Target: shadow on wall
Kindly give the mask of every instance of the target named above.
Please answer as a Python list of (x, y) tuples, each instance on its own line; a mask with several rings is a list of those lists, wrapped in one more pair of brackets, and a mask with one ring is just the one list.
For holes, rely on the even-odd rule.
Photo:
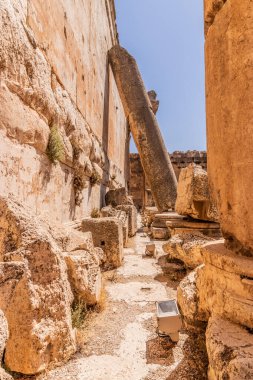
[(100, 205), (101, 209), (104, 205), (105, 207), (105, 202), (106, 184), (109, 182), (110, 164), (108, 157), (108, 152), (109, 130), (109, 112), (110, 90), (109, 67), (109, 61), (107, 55), (106, 62), (106, 71), (104, 87), (104, 96), (103, 117), (103, 121), (102, 140), (102, 144), (105, 154), (105, 164), (103, 172), (102, 182), (100, 186)]

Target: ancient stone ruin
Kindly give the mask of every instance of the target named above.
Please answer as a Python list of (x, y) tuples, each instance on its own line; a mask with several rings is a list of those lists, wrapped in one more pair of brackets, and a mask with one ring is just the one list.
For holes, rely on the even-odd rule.
[[(57, 1), (45, 0), (0, 0), (0, 330), (0, 380), (27, 379), (41, 380), (78, 379), (144, 380), (149, 379), (174, 380), (239, 380), (253, 379), (253, 219), (251, 211), (252, 167), (252, 96), (253, 0), (204, 0), (206, 91), (207, 152), (189, 151), (168, 153), (156, 117), (160, 105), (155, 91), (146, 89), (135, 59), (119, 43), (114, 0)], [(139, 154), (129, 154), (130, 133), (134, 139)], [(166, 318), (172, 322), (161, 331), (161, 316), (167, 313)], [(174, 304), (175, 308), (167, 311), (165, 306)]]

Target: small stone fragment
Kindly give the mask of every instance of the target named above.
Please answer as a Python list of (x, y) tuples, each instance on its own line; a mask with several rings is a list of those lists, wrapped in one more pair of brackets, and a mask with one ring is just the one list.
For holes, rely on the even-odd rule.
[(146, 247), (145, 251), (145, 255), (149, 257), (156, 257), (156, 248), (155, 244), (149, 243), (151, 244), (147, 244)]

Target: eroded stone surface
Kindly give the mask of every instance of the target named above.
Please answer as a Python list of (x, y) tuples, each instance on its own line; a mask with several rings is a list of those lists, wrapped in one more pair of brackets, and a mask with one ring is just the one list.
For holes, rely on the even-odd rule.
[(208, 312), (209, 314), (216, 313), (236, 323), (253, 328), (253, 305), (252, 301), (253, 287), (253, 262), (251, 258), (239, 257), (231, 251), (225, 248), (224, 244), (214, 242), (206, 245), (203, 249), (203, 254), (205, 266), (199, 274), (197, 281), (199, 308)]
[(206, 73), (206, 101), (207, 123), (208, 169), (210, 188), (216, 199), (220, 212), (221, 229), (226, 240), (227, 247), (239, 253), (252, 256), (253, 248), (253, 213), (250, 212), (252, 203), (251, 191), (252, 185), (252, 163), (249, 159), (252, 155), (252, 120), (253, 116), (252, 99), (253, 72), (252, 59), (252, 53), (253, 35), (252, 31), (253, 15), (253, 4), (251, 0), (240, 1), (234, 0), (221, 1), (215, 0), (205, 0), (206, 13), (217, 4), (214, 20), (206, 36), (205, 51)]
[(118, 207), (117, 205), (117, 210), (123, 211), (127, 213), (128, 217), (128, 233), (129, 237), (133, 237), (136, 234), (137, 230), (137, 210), (135, 206), (133, 205), (119, 205)]
[(159, 100), (157, 100), (157, 95), (155, 91), (154, 90), (150, 90), (149, 92), (148, 90), (148, 96), (152, 106), (152, 109), (155, 115), (157, 113), (159, 106)]
[(195, 219), (218, 221), (218, 212), (216, 207), (211, 198), (209, 191), (207, 172), (200, 166), (194, 165), (196, 164), (192, 164), (187, 167), (181, 170), (178, 184), (176, 206), (176, 210), (179, 214), (183, 215), (187, 215)]
[(196, 232), (195, 234), (182, 234), (174, 235), (168, 242), (163, 245), (163, 250), (170, 255), (169, 256), (183, 261), (185, 265), (189, 268), (194, 268), (203, 263), (204, 261), (202, 253), (202, 248), (206, 243), (210, 241), (216, 240), (208, 237)]
[(253, 378), (253, 335), (244, 328), (218, 316), (214, 315), (209, 321), (206, 334), (207, 348), (209, 360), (209, 379), (212, 380), (226, 379), (231, 380), (244, 380)]
[[(183, 314), (188, 314), (188, 308), (197, 310), (201, 320), (207, 322), (209, 317), (213, 314), (217, 314), (231, 321), (245, 326), (249, 328), (253, 328), (253, 305), (252, 301), (253, 283), (253, 264), (251, 258), (239, 257), (233, 252), (226, 249), (223, 242), (212, 242), (206, 244), (202, 249), (202, 256), (204, 260), (204, 265), (199, 267), (194, 277), (194, 286), (190, 285), (192, 283), (191, 278), (186, 278), (179, 288), (179, 304), (185, 305)], [(189, 298), (187, 295), (187, 283), (195, 295)], [(191, 322), (194, 326), (194, 317)]]
[(5, 296), (0, 298), (0, 305), (7, 319), (10, 333), (6, 346), (5, 359), (6, 365), (13, 371), (29, 374), (37, 373), (45, 369), (52, 363), (58, 364), (68, 359), (75, 350), (75, 338), (71, 324), (70, 305), (72, 301), (72, 295), (67, 276), (66, 266), (60, 250), (47, 226), (42, 220), (35, 218), (31, 211), (14, 200), (0, 197), (0, 224), (1, 228), (0, 245), (1, 256), (5, 261), (1, 266), (1, 293)]
[(8, 328), (8, 324), (3, 312), (0, 309), (0, 361), (2, 361), (4, 349), (5, 349), (6, 342), (8, 338), (9, 334)]
[(107, 206), (110, 205), (114, 207), (121, 205), (132, 205), (133, 203), (132, 197), (128, 196), (127, 192), (125, 188), (118, 188), (120, 189), (110, 190), (108, 191), (105, 196), (105, 201)]
[[(19, 1), (5, 0), (0, 3), (0, 27), (2, 31), (0, 38), (1, 72), (0, 101), (0, 171), (1, 177), (0, 194), (14, 193), (20, 201), (25, 202), (36, 212), (64, 222), (77, 217), (88, 216), (93, 208), (101, 206), (108, 185), (117, 187), (126, 185), (125, 171), (128, 149), (126, 142), (128, 130), (124, 113), (112, 72), (107, 63), (107, 52), (117, 41), (114, 6), (113, 1), (81, 2), (69, 3), (61, 0), (53, 3), (49, 0)], [(54, 125), (58, 128), (64, 151), (60, 163), (53, 165), (45, 155), (50, 131)]]
[(175, 204), (177, 180), (164, 143), (149, 99), (137, 65), (133, 57), (124, 49), (117, 44), (109, 52), (109, 59), (124, 109), (136, 146), (141, 157), (142, 164), (149, 182), (156, 204), (160, 211), (165, 211)]
[(92, 234), (95, 247), (96, 246), (102, 248), (105, 254), (105, 262), (104, 267), (109, 268), (116, 268), (120, 266), (122, 261), (123, 255), (123, 232), (122, 223), (120, 219), (111, 217), (103, 218), (86, 218), (82, 220), (81, 229), (85, 232), (90, 231)]
[(98, 258), (96, 252), (92, 251), (82, 250), (74, 251), (64, 255), (65, 259), (68, 269), (68, 276), (75, 299), (89, 305), (95, 304), (100, 300), (102, 287), (101, 274)]
[(151, 230), (151, 231), (153, 239), (160, 240), (164, 240), (168, 239), (169, 235), (169, 232), (167, 228), (163, 228), (153, 227), (152, 225)]
[(181, 281), (177, 290), (177, 298), (179, 307), (184, 319), (184, 321), (188, 327), (192, 327), (193, 329), (204, 328), (206, 324), (208, 317), (207, 313), (199, 310), (199, 303), (198, 294), (197, 281), (199, 274), (203, 269), (203, 266), (200, 266), (189, 274)]

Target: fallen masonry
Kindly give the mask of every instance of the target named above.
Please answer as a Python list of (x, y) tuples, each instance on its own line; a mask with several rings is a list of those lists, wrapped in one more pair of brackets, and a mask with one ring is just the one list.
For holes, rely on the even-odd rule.
[[(81, 379), (142, 380), (248, 380), (253, 378), (253, 298), (252, 125), (253, 115), (252, 92), (253, 0), (204, 0), (207, 152), (191, 151), (168, 154), (156, 117), (159, 105), (155, 90), (147, 92), (135, 59), (119, 44), (114, 0), (78, 1), (0, 0), (0, 72), (0, 376), (1, 380), (33, 378), (37, 380)], [(129, 154), (131, 133), (139, 154)], [(174, 327), (169, 323), (175, 316), (177, 323)]]
[(94, 248), (91, 234), (78, 232), (69, 228), (53, 225), (38, 217), (34, 218), (32, 210), (22, 205), (13, 198), (0, 197), (0, 224), (1, 228), (0, 251), (1, 258), (0, 269), (0, 284), (1, 290), (0, 307), (8, 323), (9, 336), (5, 348), (4, 362), (10, 370), (26, 374), (33, 374), (41, 372), (53, 364), (58, 365), (65, 362), (76, 351), (75, 332), (71, 323), (71, 305), (75, 297), (87, 304), (93, 304), (99, 302), (101, 291), (100, 259), (103, 255), (99, 248)]
[(164, 143), (146, 90), (135, 60), (126, 50), (118, 45), (115, 45), (109, 52), (109, 61), (112, 68), (124, 109), (127, 120), (128, 119), (131, 131), (140, 156), (143, 167), (150, 184), (152, 193), (155, 199), (156, 205), (160, 211), (166, 211), (175, 205), (176, 197), (177, 180)]
[(122, 262), (123, 256), (123, 228), (121, 220), (117, 218), (109, 217), (104, 217), (102, 218), (86, 218), (82, 220), (81, 226), (81, 230), (84, 232), (90, 231), (94, 238), (94, 244), (104, 250), (105, 257), (104, 268), (116, 268), (120, 266)]

